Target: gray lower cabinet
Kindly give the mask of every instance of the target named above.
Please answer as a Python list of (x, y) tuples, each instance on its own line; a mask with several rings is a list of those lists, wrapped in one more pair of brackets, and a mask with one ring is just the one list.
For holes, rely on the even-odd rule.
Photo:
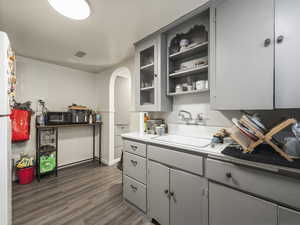
[(278, 210), (278, 225), (299, 225), (300, 223), (300, 213), (296, 211), (282, 207), (279, 207)]
[(140, 156), (135, 155), (127, 152), (124, 152), (124, 161), (123, 165), (124, 169), (124, 174), (135, 179), (140, 182), (144, 184), (146, 184), (146, 159)]
[(207, 192), (207, 180), (201, 177), (177, 170), (171, 169), (161, 164), (148, 160), (148, 181), (147, 185), (148, 197), (148, 216), (152, 219), (154, 219), (162, 225), (207, 225), (208, 213), (208, 208), (207, 204), (208, 202), (206, 194)]
[(138, 208), (144, 212), (146, 212), (146, 186), (143, 184), (127, 176), (124, 176), (124, 182), (123, 186), (124, 194), (124, 198), (126, 199)]
[(277, 207), (276, 205), (243, 193), (221, 185), (215, 183), (209, 182), (209, 224), (212, 225), (277, 225)]
[(146, 180), (146, 144), (144, 143), (126, 140), (124, 140), (124, 149), (123, 172), (123, 177), (124, 185), (123, 183), (124, 198), (131, 203), (141, 210), (146, 213), (147, 212), (146, 189), (147, 191)]
[[(285, 176), (275, 174), (270, 172), (257, 170), (258, 169), (251, 168), (217, 160), (207, 159), (206, 162), (206, 175), (208, 179), (212, 180), (243, 191), (259, 196), (263, 196), (268, 199), (290, 206), (294, 208), (300, 209), (300, 180), (292, 178)], [(271, 187), (277, 187), (275, 188), (269, 188)]]
[(169, 168), (158, 163), (152, 161), (148, 161), (148, 185), (147, 183), (148, 191), (148, 216), (156, 220), (162, 225), (169, 225), (169, 172)]
[(207, 179), (197, 176), (181, 171), (170, 169), (170, 191), (173, 195), (170, 200), (170, 225), (208, 225), (208, 203), (207, 188), (208, 186)]

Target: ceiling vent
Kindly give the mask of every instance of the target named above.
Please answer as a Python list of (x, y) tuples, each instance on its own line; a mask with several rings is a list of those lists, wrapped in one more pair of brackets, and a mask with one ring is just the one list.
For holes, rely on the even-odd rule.
[(81, 58), (83, 58), (86, 54), (86, 53), (82, 51), (79, 51), (75, 53), (75, 56)]

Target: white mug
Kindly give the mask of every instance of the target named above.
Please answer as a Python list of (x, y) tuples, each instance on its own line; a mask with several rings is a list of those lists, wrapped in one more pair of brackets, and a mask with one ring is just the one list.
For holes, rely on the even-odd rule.
[(196, 82), (196, 88), (197, 90), (201, 90), (205, 88), (205, 80), (200, 80)]

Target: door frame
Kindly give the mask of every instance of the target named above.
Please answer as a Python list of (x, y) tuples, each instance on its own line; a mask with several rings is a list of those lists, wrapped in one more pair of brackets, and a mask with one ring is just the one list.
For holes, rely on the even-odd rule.
[[(126, 67), (120, 67), (113, 71), (113, 72), (110, 78), (109, 87), (109, 138), (109, 146), (108, 165), (112, 165), (120, 161), (120, 158), (116, 159), (114, 159), (115, 137), (115, 86), (116, 80), (118, 77), (122, 77), (128, 79), (129, 85), (129, 90), (131, 90), (132, 83), (131, 80), (131, 74), (130, 70)], [(130, 91), (130, 102), (131, 100), (132, 94)]]

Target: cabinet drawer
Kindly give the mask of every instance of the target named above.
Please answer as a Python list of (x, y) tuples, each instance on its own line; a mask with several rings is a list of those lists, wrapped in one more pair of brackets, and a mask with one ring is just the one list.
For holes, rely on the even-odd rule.
[(257, 195), (282, 203), (289, 205), (296, 208), (300, 209), (300, 180), (295, 179), (279, 175), (269, 172), (236, 165), (215, 160), (207, 159), (206, 176), (210, 179)]
[(124, 165), (123, 163), (124, 169), (124, 173), (128, 176), (133, 178), (145, 184), (146, 182), (146, 159), (142, 157), (126, 152), (124, 154)]
[(146, 157), (146, 144), (132, 141), (126, 140), (124, 142), (124, 147), (125, 151), (138, 155), (145, 157)]
[(127, 176), (124, 176), (124, 197), (130, 202), (143, 211), (146, 212), (146, 186), (132, 179)]
[(203, 175), (203, 157), (199, 156), (191, 155), (193, 154), (184, 153), (173, 150), (168, 149), (149, 145), (148, 148), (148, 158), (168, 165), (187, 171), (200, 175)]

